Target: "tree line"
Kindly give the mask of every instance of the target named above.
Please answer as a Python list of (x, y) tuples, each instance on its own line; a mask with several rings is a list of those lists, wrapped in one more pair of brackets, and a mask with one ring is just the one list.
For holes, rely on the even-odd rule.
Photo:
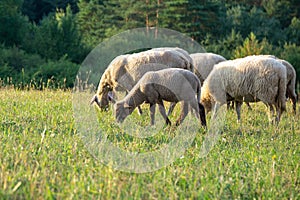
[(207, 51), (220, 54), (229, 59), (255, 54), (271, 54), (287, 60), (296, 68), (297, 76), (300, 77), (300, 2), (296, 0), (162, 0), (144, 0), (138, 1), (124, 0), (0, 0), (0, 84), (13, 84), (22, 87), (26, 84), (39, 88), (46, 86), (51, 87), (72, 87), (80, 64), (91, 50), (101, 42), (116, 34), (129, 29), (141, 27), (151, 27), (172, 29), (188, 35), (203, 46)]

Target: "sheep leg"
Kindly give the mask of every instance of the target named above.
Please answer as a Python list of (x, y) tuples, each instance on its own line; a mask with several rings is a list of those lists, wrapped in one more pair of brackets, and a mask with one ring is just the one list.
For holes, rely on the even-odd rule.
[(176, 105), (176, 103), (171, 103), (169, 108), (167, 116), (170, 116), (174, 109)]
[(238, 121), (239, 122), (241, 122), (241, 107), (243, 102), (236, 101), (236, 110)]
[(268, 104), (270, 112), (269, 115), (269, 121), (270, 123), (274, 123), (274, 108), (272, 104)]
[(151, 125), (154, 125), (155, 121), (155, 114), (156, 104), (150, 104), (150, 111)]
[(221, 103), (217, 102), (216, 102), (214, 106), (214, 111), (213, 109), (212, 117), (210, 118), (215, 119), (216, 119), (217, 115), (217, 113), (220, 107), (221, 107)]
[(291, 99), (293, 106), (293, 111), (295, 115), (296, 113), (296, 108), (297, 96), (293, 96), (291, 95), (290, 99)]
[(193, 102), (190, 102), (191, 107), (194, 108), (191, 110), (195, 110), (196, 116), (199, 120), (200, 121), (202, 126), (206, 127), (206, 117), (205, 110), (204, 106), (200, 103), (196, 101), (191, 101)]
[(246, 102), (246, 104), (249, 110), (252, 111), (252, 107), (251, 107), (249, 102)]
[(293, 111), (296, 116), (296, 98), (292, 98), (293, 107)]
[(289, 86), (287, 88), (286, 93), (286, 97), (291, 99), (293, 106), (293, 111), (295, 115), (296, 113), (296, 109), (297, 95), (294, 91), (292, 86), (291, 85), (290, 83)]
[(206, 127), (207, 126), (206, 119), (205, 109), (203, 105), (200, 103), (198, 103), (200, 117), (201, 123), (202, 126)]
[(180, 125), (183, 121), (188, 113), (188, 104), (186, 102), (182, 102), (181, 107), (181, 113), (180, 117), (176, 120), (176, 126)]
[(234, 101), (227, 101), (227, 110), (229, 110), (233, 109), (234, 105)]
[(276, 106), (276, 115), (275, 119), (276, 125), (278, 125), (280, 120), (281, 116), (282, 113), (280, 108), (279, 107), (277, 108)]
[(171, 125), (171, 122), (166, 114), (165, 108), (163, 103), (161, 100), (158, 104), (159, 106), (159, 110), (165, 121), (166, 125)]
[(141, 115), (142, 115), (143, 111), (142, 113), (142, 110), (140, 106), (136, 107), (138, 108), (138, 114)]

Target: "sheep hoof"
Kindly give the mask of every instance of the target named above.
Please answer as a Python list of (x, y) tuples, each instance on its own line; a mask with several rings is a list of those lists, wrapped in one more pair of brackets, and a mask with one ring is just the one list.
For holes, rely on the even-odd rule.
[(176, 126), (178, 126), (182, 123), (180, 121), (176, 121)]
[(170, 125), (170, 127), (172, 123), (171, 122), (167, 117), (165, 124), (168, 125)]

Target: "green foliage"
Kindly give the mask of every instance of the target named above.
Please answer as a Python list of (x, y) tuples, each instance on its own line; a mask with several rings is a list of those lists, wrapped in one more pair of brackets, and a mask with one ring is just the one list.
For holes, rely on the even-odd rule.
[(22, 4), (22, 0), (1, 0), (0, 3), (0, 25), (1, 23), (0, 30), (0, 44), (5, 44), (3, 45), (10, 46), (16, 45), (18, 46), (22, 44), (24, 38), (23, 37), (26, 32), (29, 25), (29, 23), (26, 17), (21, 14), (20, 9)]
[[(280, 54), (280, 58), (284, 59), (288, 61), (292, 64), (296, 71), (297, 75), (297, 81), (299, 86), (300, 82), (300, 78), (299, 80), (300, 74), (300, 46), (298, 46), (294, 44), (290, 44), (286, 43), (285, 45), (284, 43), (284, 47)], [(299, 88), (298, 89), (299, 91)]]
[(62, 10), (58, 9), (55, 14), (49, 16), (45, 18), (41, 21), (41, 25), (36, 29), (35, 44), (36, 48), (36, 52), (45, 58), (49, 59), (53, 59), (57, 60), (66, 55), (71, 61), (79, 63), (83, 60), (86, 53), (82, 45), (81, 41), (81, 37), (76, 24), (72, 13), (70, 7), (67, 7), (66, 13)]
[(27, 16), (29, 17), (30, 21), (37, 23), (45, 16), (46, 16), (50, 13), (55, 12), (57, 8), (63, 9), (64, 10), (66, 9), (68, 5), (70, 5), (73, 12), (77, 12), (78, 11), (77, 2), (79, 0), (24, 0), (24, 2), (22, 6), (22, 13)]
[(257, 55), (261, 54), (261, 52), (263, 47), (260, 45), (259, 44), (257, 40), (256, 41), (256, 36), (251, 32), (248, 38), (246, 38), (243, 44), (243, 46), (239, 46), (235, 51), (235, 57), (238, 58), (244, 57), (250, 55)]
[(265, 12), (261, 8), (255, 7), (249, 8), (245, 6), (238, 5), (230, 8), (227, 11), (227, 22), (229, 29), (234, 29), (238, 32), (244, 37), (246, 37), (252, 32), (257, 36), (260, 41), (264, 38), (268, 38), (271, 43), (276, 45), (285, 39), (282, 35), (282, 30), (279, 22), (277, 19), (267, 16)]
[(0, 50), (0, 66), (2, 66), (0, 69), (0, 79), (5, 80), (8, 76), (10, 79), (6, 84), (13, 84), (19, 87), (23, 88), (27, 84), (32, 84), (32, 87), (39, 89), (43, 88), (42, 83), (45, 83), (45, 86), (50, 87), (50, 83), (52, 88), (58, 87), (61, 88), (68, 88), (73, 87), (73, 83), (79, 67), (77, 64), (73, 63), (65, 58), (61, 58), (60, 60), (56, 61), (47, 61), (42, 58), (37, 54), (29, 54), (22, 50), (16, 47), (9, 48), (5, 48), (1, 47)]
[(78, 24), (78, 28), (80, 32), (82, 35), (84, 44), (89, 47), (92, 48), (99, 44), (106, 36), (105, 29), (105, 20), (104, 22), (105, 14), (104, 5), (98, 4), (100, 3), (96, 0), (92, 0), (88, 1), (84, 0), (80, 0), (78, 4), (79, 10), (79, 11), (76, 16), (76, 23)]
[(207, 39), (203, 41), (202, 44), (208, 52), (213, 52), (217, 53), (221, 55), (227, 59), (231, 59), (234, 58), (234, 49), (235, 49), (243, 43), (243, 38), (240, 33), (237, 33), (233, 28), (231, 31), (231, 34), (226, 37), (226, 38), (215, 41), (209, 37), (211, 36), (209, 35), (205, 38)]
[(34, 69), (36, 69), (42, 64), (45, 62), (39, 55), (35, 54), (29, 54), (22, 50), (16, 47), (8, 48), (4, 48), (3, 45), (1, 49), (0, 47), (0, 77), (1, 79), (5, 79), (8, 77), (12, 79), (11, 83), (16, 84), (20, 83), (29, 82), (31, 79), (29, 72), (30, 71)]
[(79, 67), (78, 65), (69, 61), (64, 58), (61, 59), (57, 61), (52, 61), (42, 64), (36, 72), (32, 75), (32, 79), (34, 82), (39, 81), (41, 81), (50, 84), (52, 88), (72, 88), (74, 85), (75, 78)]
[(291, 20), (291, 23), (287, 29), (285, 30), (287, 37), (291, 43), (296, 43), (294, 44), (300, 45), (300, 19), (295, 17)]

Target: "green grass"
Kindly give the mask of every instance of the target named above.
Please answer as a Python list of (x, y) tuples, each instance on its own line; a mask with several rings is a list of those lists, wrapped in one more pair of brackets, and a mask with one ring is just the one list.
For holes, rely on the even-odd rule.
[[(72, 96), (71, 92), (55, 91), (21, 91), (1, 89), (0, 95), (0, 199), (300, 199), (300, 171), (299, 167), (300, 153), (300, 117), (299, 112), (295, 117), (291, 112), (291, 105), (288, 103), (288, 111), (284, 114), (278, 127), (270, 126), (267, 117), (266, 108), (261, 104), (253, 104), (253, 111), (248, 111), (247, 106), (243, 107), (242, 116), (243, 122), (240, 126), (236, 121), (236, 114), (232, 111), (227, 112), (226, 122), (222, 130), (221, 138), (205, 158), (199, 158), (201, 145), (206, 135), (205, 130), (200, 128), (195, 140), (185, 153), (172, 164), (154, 172), (140, 174), (117, 171), (108, 166), (102, 164), (88, 152), (75, 128), (72, 106)], [(99, 118), (107, 122), (104, 126), (112, 143), (123, 148), (133, 149), (141, 152), (156, 149), (176, 136), (174, 128), (170, 127), (163, 129), (156, 135), (149, 138), (136, 138), (123, 133), (121, 129), (112, 121), (111, 113), (99, 113)], [(150, 122), (148, 116), (138, 116), (135, 112), (131, 120), (146, 125)], [(296, 108), (300, 111), (299, 104)], [(171, 121), (176, 121), (174, 116)]]

